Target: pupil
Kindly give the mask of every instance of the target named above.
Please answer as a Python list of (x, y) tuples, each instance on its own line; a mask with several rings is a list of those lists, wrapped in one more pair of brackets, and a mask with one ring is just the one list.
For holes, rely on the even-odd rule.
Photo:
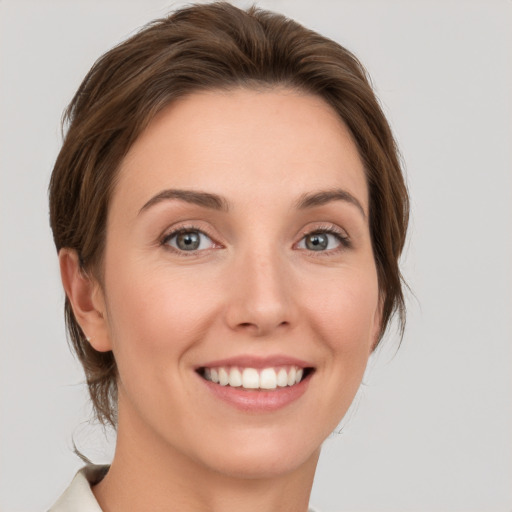
[(180, 249), (185, 250), (194, 250), (198, 248), (200, 243), (200, 239), (198, 233), (192, 232), (186, 232), (178, 235), (177, 240), (177, 245)]
[(327, 235), (323, 234), (311, 234), (306, 240), (306, 245), (308, 249), (316, 251), (323, 250), (327, 248), (328, 244), (328, 239)]

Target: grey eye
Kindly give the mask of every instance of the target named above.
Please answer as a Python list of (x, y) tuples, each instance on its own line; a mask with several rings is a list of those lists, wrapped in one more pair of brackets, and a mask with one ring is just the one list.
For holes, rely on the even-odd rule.
[(313, 233), (305, 237), (305, 244), (308, 250), (319, 251), (327, 249), (329, 242), (327, 233)]
[(166, 243), (172, 247), (181, 251), (191, 251), (202, 250), (210, 248), (213, 246), (212, 240), (205, 234), (197, 230), (183, 230), (169, 236), (165, 243)]
[(176, 244), (179, 249), (184, 250), (195, 250), (199, 247), (200, 243), (200, 238), (198, 232), (184, 232), (186, 233), (181, 233), (176, 236)]
[(300, 249), (304, 249), (312, 251), (322, 251), (335, 249), (341, 245), (342, 241), (340, 236), (334, 233), (322, 232), (316, 232), (305, 235), (303, 239), (299, 242), (298, 247)]

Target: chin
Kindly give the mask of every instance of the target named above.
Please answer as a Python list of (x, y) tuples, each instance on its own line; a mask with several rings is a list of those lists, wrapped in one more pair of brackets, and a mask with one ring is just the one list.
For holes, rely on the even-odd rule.
[(303, 467), (310, 460), (317, 462), (320, 450), (319, 448), (313, 453), (308, 455), (308, 457), (297, 457), (283, 456), (282, 451), (277, 450), (272, 454), (255, 454), (252, 456), (240, 456), (236, 453), (229, 459), (218, 461), (215, 467), (216, 471), (231, 478), (235, 478), (253, 480), (262, 480), (276, 478), (292, 473)]
[(291, 473), (311, 462), (315, 468), (319, 456), (322, 439), (317, 442), (308, 441), (296, 434), (276, 435), (275, 432), (261, 432), (252, 437), (247, 435), (239, 436), (230, 436), (230, 444), (223, 446), (218, 444), (214, 447), (207, 448), (203, 453), (203, 462), (213, 470), (226, 476), (245, 479), (263, 479), (274, 478)]

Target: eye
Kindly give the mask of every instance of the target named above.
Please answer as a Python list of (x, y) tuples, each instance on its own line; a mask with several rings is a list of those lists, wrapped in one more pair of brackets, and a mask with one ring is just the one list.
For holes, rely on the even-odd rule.
[(163, 241), (163, 244), (167, 245), (179, 251), (184, 251), (188, 252), (197, 251), (213, 248), (215, 244), (209, 236), (197, 229), (188, 229), (181, 229), (167, 235)]
[(297, 248), (306, 250), (319, 252), (320, 251), (328, 251), (337, 249), (341, 246), (349, 246), (348, 238), (339, 233), (333, 231), (323, 230), (306, 234), (298, 243)]

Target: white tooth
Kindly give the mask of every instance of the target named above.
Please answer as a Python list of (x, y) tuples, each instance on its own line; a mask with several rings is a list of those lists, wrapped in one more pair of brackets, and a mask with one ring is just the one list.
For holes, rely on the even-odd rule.
[(223, 386), (226, 386), (229, 382), (229, 377), (227, 372), (225, 368), (221, 367), (218, 371), (219, 379), (219, 384)]
[(238, 387), (242, 386), (242, 375), (238, 368), (231, 368), (229, 375), (229, 385), (233, 387)]
[(205, 368), (204, 371), (203, 375), (205, 379), (211, 381), (211, 373), (209, 368)]
[(303, 369), (300, 369), (296, 372), (295, 383), (299, 383), (301, 381), (303, 374)]
[(210, 371), (210, 373), (211, 381), (215, 383), (219, 383), (219, 376), (217, 370), (212, 368)]
[(257, 370), (252, 368), (244, 368), (242, 375), (242, 387), (249, 389), (259, 389), (259, 375)]
[(282, 387), (284, 387), (288, 385), (288, 376), (286, 370), (283, 368), (281, 368), (278, 373), (277, 376), (277, 386)]
[(288, 378), (287, 380), (288, 386), (291, 386), (295, 384), (296, 373), (296, 369), (293, 365), (289, 370), (288, 374)]
[(261, 371), (260, 378), (260, 388), (267, 389), (275, 389), (277, 386), (277, 379), (275, 370), (272, 368), (266, 368)]

